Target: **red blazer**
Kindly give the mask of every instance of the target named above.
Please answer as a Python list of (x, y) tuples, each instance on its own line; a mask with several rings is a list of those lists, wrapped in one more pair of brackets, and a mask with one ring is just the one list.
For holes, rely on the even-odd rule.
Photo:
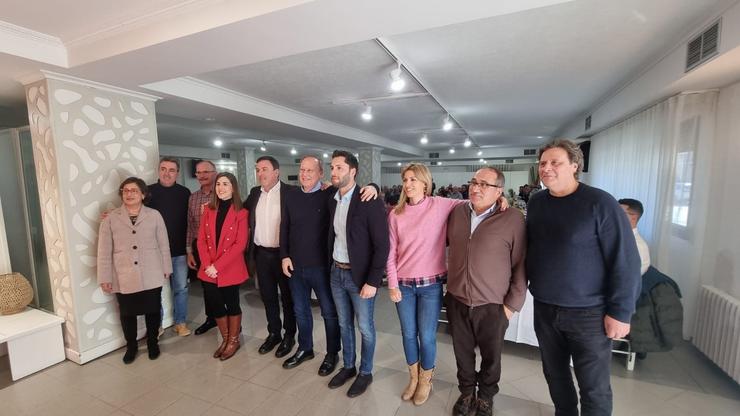
[[(217, 211), (206, 207), (202, 215), (197, 242), (197, 247), (200, 258), (200, 267), (197, 274), (200, 279), (206, 282), (215, 283), (220, 287), (239, 285), (249, 278), (244, 255), (249, 235), (248, 224), (248, 211), (243, 208), (237, 213), (232, 206), (229, 210), (225, 218), (218, 243), (215, 243), (216, 235), (216, 223)], [(209, 278), (204, 270), (212, 264), (216, 267), (218, 274), (216, 279)]]

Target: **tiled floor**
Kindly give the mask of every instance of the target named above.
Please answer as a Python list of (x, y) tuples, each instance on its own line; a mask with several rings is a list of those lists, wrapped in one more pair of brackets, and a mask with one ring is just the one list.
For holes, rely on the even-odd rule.
[[(325, 385), (329, 380), (316, 374), (323, 355), (292, 370), (284, 370), (273, 354), (259, 355), (256, 350), (266, 334), (264, 313), (255, 289), (248, 287), (242, 291), (244, 343), (234, 358), (223, 363), (210, 357), (217, 345), (216, 330), (205, 335), (180, 338), (168, 330), (161, 340), (162, 356), (156, 361), (148, 361), (144, 345), (136, 361), (129, 366), (121, 363), (122, 349), (82, 366), (67, 361), (16, 382), (11, 382), (6, 360), (0, 360), (0, 415), (177, 415), (281, 415), (288, 416), (303, 415), (449, 415), (457, 395), (454, 358), (449, 336), (441, 326), (438, 338), (438, 359), (433, 394), (425, 405), (417, 407), (399, 398), (407, 378), (397, 316), (385, 290), (381, 290), (376, 305), (377, 342), (374, 382), (365, 394), (352, 400), (346, 397), (346, 388), (331, 390)], [(620, 357), (614, 357), (612, 383), (615, 398), (614, 415), (666, 415), (737, 416), (740, 412), (740, 387), (687, 343), (669, 353), (648, 355), (648, 359), (638, 362), (634, 372), (627, 372)], [(494, 408), (497, 415), (551, 415), (553, 411), (541, 369), (536, 348), (507, 342), (505, 347), (501, 391), (495, 400)], [(199, 286), (192, 288), (190, 315), (195, 323), (202, 322), (203, 317)], [(325, 351), (323, 328), (316, 308), (315, 351)]]

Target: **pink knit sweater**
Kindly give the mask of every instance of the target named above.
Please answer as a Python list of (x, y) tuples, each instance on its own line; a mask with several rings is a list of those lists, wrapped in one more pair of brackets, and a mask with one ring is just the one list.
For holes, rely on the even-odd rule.
[(438, 275), (447, 272), (445, 253), (447, 230), (447, 219), (450, 212), (458, 205), (469, 201), (435, 197), (428, 197), (417, 205), (406, 205), (402, 214), (398, 215), (392, 210), (388, 219), (389, 224), (390, 250), (387, 263), (388, 288), (398, 288), (398, 278), (413, 279)]

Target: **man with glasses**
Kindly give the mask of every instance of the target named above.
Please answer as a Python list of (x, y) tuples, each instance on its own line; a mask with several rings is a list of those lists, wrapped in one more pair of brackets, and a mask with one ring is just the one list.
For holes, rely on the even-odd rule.
[[(500, 170), (492, 167), (485, 167), (477, 171), (469, 183), (469, 203), (457, 206), (450, 214), (447, 233), (449, 245), (447, 293), (445, 300), (457, 367), (458, 387), (461, 393), (453, 408), (453, 415), (463, 416), (472, 415), (493, 415), (493, 397), (498, 393), (501, 370), (501, 355), (505, 333), (510, 317), (523, 306), (526, 292), (525, 262), (526, 244), (526, 231), (523, 215), (517, 210), (502, 210), (497, 201), (501, 196), (505, 178)], [(481, 359), (480, 370), (476, 371), (476, 347), (480, 350)]]
[(186, 262), (186, 232), (188, 221), (188, 201), (191, 193), (186, 187), (176, 183), (180, 168), (179, 159), (164, 157), (160, 161), (158, 174), (159, 178), (158, 182), (148, 186), (149, 195), (146, 205), (159, 211), (164, 221), (167, 230), (172, 261), (173, 272), (170, 281), (173, 297), (174, 331), (180, 336), (189, 336), (191, 332), (186, 325), (188, 297), (188, 268)]
[[(195, 272), (198, 268), (199, 263), (196, 241), (204, 207), (210, 202), (212, 195), (216, 173), (215, 165), (210, 161), (204, 160), (196, 163), (196, 176), (201, 188), (190, 195), (188, 203), (188, 225), (186, 239), (187, 260), (189, 268)], [(204, 297), (206, 321), (195, 330), (195, 335), (201, 335), (217, 325), (213, 315), (212, 308)]]
[(547, 190), (532, 195), (529, 200), (527, 221), (528, 241), (527, 274), (530, 290), (534, 298), (534, 327), (538, 340), (544, 373), (557, 415), (579, 415), (579, 400), (573, 381), (570, 364), (571, 360), (580, 391), (580, 415), (612, 415), (612, 393), (610, 383), (611, 339), (622, 338), (628, 334), (640, 289), (640, 261), (634, 236), (627, 219), (616, 200), (606, 192), (579, 182), (578, 178), (583, 166), (583, 155), (578, 145), (568, 140), (556, 140), (539, 149), (539, 175)]

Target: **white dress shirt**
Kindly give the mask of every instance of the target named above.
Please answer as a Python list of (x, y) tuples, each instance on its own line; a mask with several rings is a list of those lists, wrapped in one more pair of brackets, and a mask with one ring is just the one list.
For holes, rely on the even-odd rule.
[(651, 262), (649, 250), (648, 246), (644, 239), (641, 236), (637, 228), (633, 228), (633, 231), (637, 246), (641, 262), (641, 275), (644, 275), (649, 267)]
[(255, 226), (254, 241), (257, 246), (272, 248), (279, 248), (279, 235), (281, 216), (280, 181), (267, 192), (261, 187), (261, 193), (255, 211)]

